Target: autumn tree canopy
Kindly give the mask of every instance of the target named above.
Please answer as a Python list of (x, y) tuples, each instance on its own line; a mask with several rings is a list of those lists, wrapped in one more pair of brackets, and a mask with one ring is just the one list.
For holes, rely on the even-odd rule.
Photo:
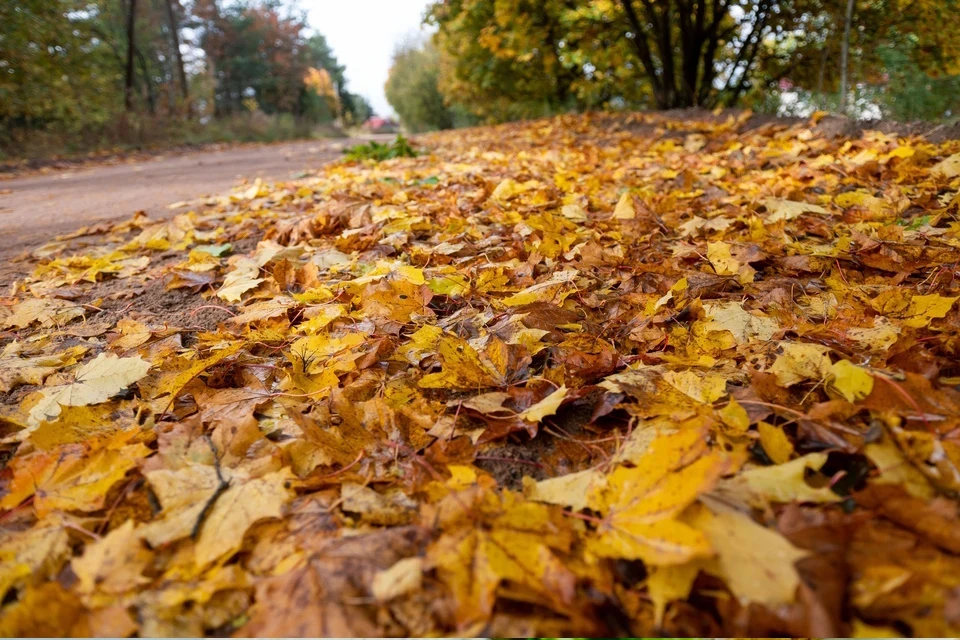
[[(663, 109), (696, 106), (734, 105), (747, 97), (756, 100), (783, 81), (805, 89), (837, 90), (846, 1), (836, 0), (598, 0), (579, 2), (564, 0), (497, 2), (491, 0), (445, 0), (434, 3), (426, 19), (438, 28), (435, 39), (442, 55), (441, 88), (449, 101), (468, 105), (479, 114), (492, 119), (504, 119), (561, 109), (640, 104)], [(959, 6), (956, 1), (861, 0), (855, 3), (850, 42), (861, 79), (888, 82), (891, 48), (929, 77), (960, 73), (955, 16)]]
[[(194, 116), (228, 116), (255, 111), (273, 115), (283, 114), (310, 123), (327, 123), (342, 117), (348, 122), (364, 121), (372, 112), (365, 99), (349, 91), (345, 68), (336, 59), (322, 34), (312, 30), (297, 0), (253, 0), (237, 2), (218, 0), (28, 0), (0, 3), (0, 148), (17, 137), (18, 132), (49, 128), (66, 133), (111, 127), (125, 110), (128, 117), (187, 120)], [(337, 113), (304, 81), (310, 68), (326, 70), (336, 93)]]
[(385, 96), (408, 128), (415, 132), (433, 129), (448, 129), (454, 125), (454, 117), (452, 112), (444, 103), (444, 99), (438, 88), (439, 64), (439, 55), (432, 43), (407, 42), (403, 44), (395, 51), (385, 88)]

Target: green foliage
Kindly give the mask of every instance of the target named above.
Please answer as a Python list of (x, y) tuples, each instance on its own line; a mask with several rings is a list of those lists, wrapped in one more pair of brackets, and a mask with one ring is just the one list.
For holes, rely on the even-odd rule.
[[(939, 9), (924, 1), (898, 6), (891, 1), (857, 4), (851, 40), (851, 85), (848, 96), (849, 114), (855, 117), (879, 117), (901, 121), (955, 119), (960, 113), (960, 51), (952, 51), (948, 44), (940, 41), (943, 33), (950, 33), (956, 26), (939, 19)], [(775, 65), (763, 70), (774, 77), (784, 76), (787, 91), (781, 91), (776, 82), (757, 83), (745, 102), (753, 109), (785, 115), (807, 115), (815, 109), (839, 112), (841, 103), (837, 62), (840, 42), (831, 32), (835, 29), (834, 18), (817, 24), (811, 23), (804, 43), (797, 39), (785, 44), (778, 56), (780, 66), (787, 60), (806, 59), (807, 64), (793, 66), (787, 75)], [(941, 22), (943, 28), (931, 32)], [(945, 5), (954, 4), (954, 0), (946, 0)]]
[(460, 104), (484, 122), (540, 117), (579, 107), (571, 91), (571, 83), (578, 72), (561, 59), (562, 15), (565, 5), (560, 0), (503, 2), (488, 0), (448, 0), (434, 3), (427, 15), (427, 22), (438, 27), (434, 42), (441, 55), (439, 89), (449, 102)]
[[(366, 99), (348, 92), (346, 75), (323, 36), (310, 30), (296, 0), (137, 0), (134, 24), (135, 45), (132, 111), (124, 113), (124, 85), (130, 0), (25, 0), (0, 3), (0, 154), (30, 156), (107, 148), (151, 146), (167, 138), (171, 144), (226, 139), (270, 140), (313, 135), (315, 126), (349, 125), (366, 120), (373, 113)], [(320, 95), (304, 81), (309, 70), (322, 70), (328, 80), (329, 95)], [(186, 83), (181, 80), (174, 43), (185, 58)]]
[(882, 86), (877, 98), (885, 115), (899, 121), (932, 120), (943, 118), (949, 114), (956, 116), (960, 113), (960, 75), (948, 75), (933, 77), (920, 68), (911, 52), (914, 46), (911, 41), (902, 46), (883, 46), (878, 53), (885, 66), (888, 82)]
[[(764, 103), (780, 92), (781, 80), (806, 92), (827, 93), (838, 91), (846, 0), (820, 0), (715, 2), (711, 0), (596, 0), (576, 3), (563, 0), (436, 0), (428, 12), (426, 21), (438, 28), (433, 39), (440, 54), (439, 88), (449, 103), (461, 103), (482, 120), (495, 121), (534, 117), (574, 109), (638, 107), (674, 108), (730, 106), (746, 98), (752, 104)], [(891, 90), (897, 80), (912, 97), (938, 87), (932, 79), (960, 74), (960, 0), (873, 0), (857, 2), (851, 38), (852, 84), (886, 85), (887, 70), (903, 69), (902, 78), (889, 81)], [(947, 108), (945, 99), (935, 105), (900, 98), (897, 114)], [(897, 63), (884, 54), (886, 46), (906, 38), (915, 45), (896, 49), (907, 58)], [(946, 97), (955, 85), (946, 80), (938, 86)]]
[(445, 104), (438, 87), (439, 71), (439, 54), (431, 43), (408, 42), (397, 49), (393, 57), (393, 61), (385, 87), (385, 92), (387, 99), (408, 129), (417, 132), (439, 129), (450, 129), (454, 124), (454, 114)]
[(398, 134), (396, 138), (391, 144), (384, 144), (373, 141), (348, 148), (345, 152), (347, 160), (355, 161), (370, 160), (378, 162), (389, 159), (405, 157), (416, 157), (418, 153), (404, 136)]
[(0, 125), (0, 137), (13, 126), (41, 126), (51, 122), (68, 122), (80, 127), (89, 122), (103, 122), (109, 118), (120, 80), (120, 67), (113, 62), (111, 52), (99, 37), (103, 14), (97, 4), (78, 1), (20, 0), (14, 2), (0, 2)]

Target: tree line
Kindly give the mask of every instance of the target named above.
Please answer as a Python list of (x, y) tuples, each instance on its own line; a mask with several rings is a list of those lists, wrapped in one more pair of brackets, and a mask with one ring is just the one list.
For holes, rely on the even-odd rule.
[[(904, 120), (950, 117), (960, 108), (960, 0), (513, 0), (438, 0), (429, 7), (423, 21), (434, 30), (430, 39), (399, 48), (387, 85), (387, 96), (399, 114), (415, 128), (444, 128), (460, 119), (493, 122), (573, 110), (616, 108), (676, 109), (745, 106), (781, 113), (814, 108)], [(432, 90), (413, 94), (404, 89), (413, 76)]]
[(313, 31), (296, 0), (20, 0), (0, 3), (0, 136), (38, 129), (81, 130), (152, 117), (175, 121), (205, 121), (243, 114), (287, 115), (299, 121), (346, 124), (364, 121), (372, 111), (365, 99), (349, 91), (345, 71), (320, 33)]

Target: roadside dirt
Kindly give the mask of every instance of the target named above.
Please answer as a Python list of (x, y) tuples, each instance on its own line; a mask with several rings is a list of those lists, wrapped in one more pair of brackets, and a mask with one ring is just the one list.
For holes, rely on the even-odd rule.
[(178, 211), (168, 208), (171, 203), (224, 193), (242, 179), (252, 181), (257, 178), (276, 180), (284, 180), (339, 158), (344, 148), (357, 143), (353, 138), (340, 140), (304, 141), (271, 145), (190, 152), (183, 154), (156, 156), (132, 163), (62, 171), (45, 175), (11, 179), (0, 182), (0, 260), (9, 260), (28, 248), (83, 226), (98, 222), (126, 218), (140, 210), (158, 218), (173, 216)]

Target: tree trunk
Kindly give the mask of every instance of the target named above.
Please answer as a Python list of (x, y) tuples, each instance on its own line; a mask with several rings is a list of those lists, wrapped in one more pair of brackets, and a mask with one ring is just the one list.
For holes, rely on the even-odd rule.
[(156, 98), (154, 92), (148, 65), (145, 58), (139, 48), (135, 48), (135, 52), (141, 71), (149, 112), (152, 116), (156, 114)]
[(847, 0), (843, 37), (841, 51), (841, 71), (840, 104), (840, 110), (845, 116), (847, 112), (848, 82), (848, 64), (850, 33), (855, 0)]
[(642, 65), (650, 81), (655, 100), (659, 109), (667, 109), (665, 97), (646, 38), (646, 33), (632, 4), (632, 0), (621, 0), (621, 4), (627, 17), (630, 28), (633, 35), (632, 41)]
[(187, 80), (184, 65), (180, 48), (179, 29), (177, 16), (173, 5), (176, 0), (166, 0), (165, 4), (167, 12), (169, 26), (171, 34), (174, 56), (181, 88), (181, 92), (185, 107), (189, 110), (189, 100)]
[(132, 111), (133, 107), (133, 97), (134, 79), (135, 71), (134, 67), (135, 47), (135, 16), (137, 0), (130, 0), (128, 5), (127, 28), (127, 43), (126, 68), (124, 91), (124, 102), (126, 111)]
[[(709, 108), (724, 99), (732, 107), (750, 86), (750, 78), (773, 12), (774, 0), (757, 0), (755, 9), (734, 24), (721, 31), (720, 27), (725, 17), (729, 16), (729, 0), (640, 0), (645, 20), (641, 20), (631, 0), (620, 0), (632, 44), (651, 85), (657, 108), (662, 110), (700, 106)], [(713, 86), (717, 76), (716, 55), (721, 45), (726, 46), (731, 42), (739, 42), (739, 47), (733, 60), (726, 63), (728, 73), (723, 88)]]

